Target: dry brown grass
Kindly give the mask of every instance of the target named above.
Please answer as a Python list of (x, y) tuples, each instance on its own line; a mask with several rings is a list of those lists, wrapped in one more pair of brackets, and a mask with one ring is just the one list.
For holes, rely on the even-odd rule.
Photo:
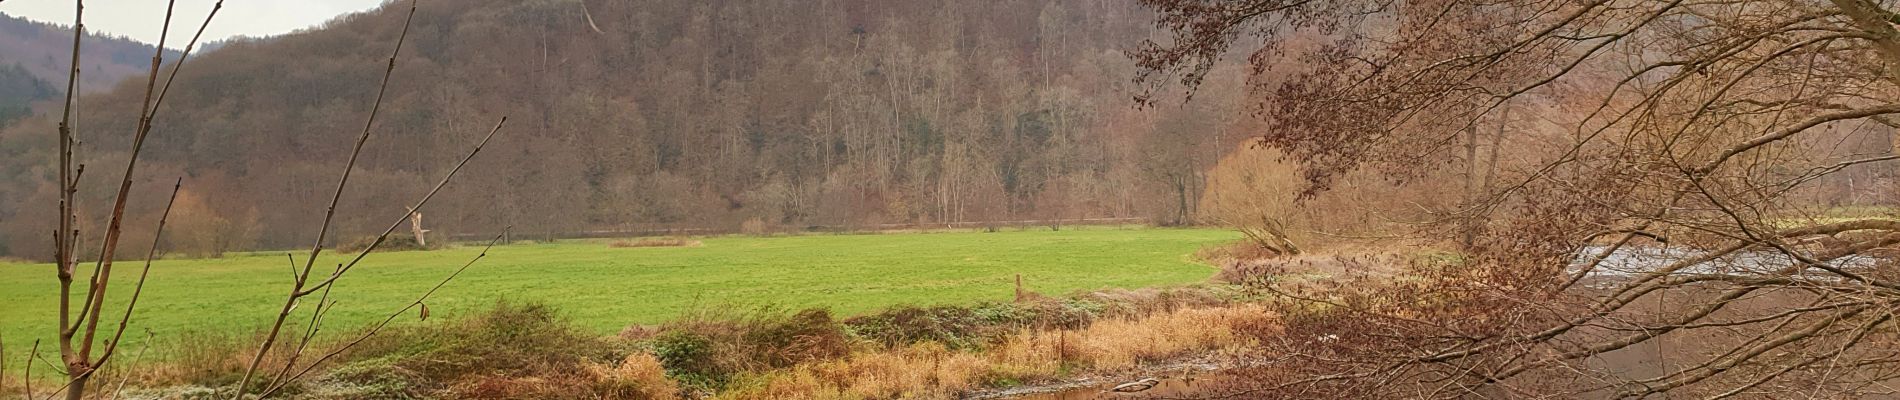
[[(677, 399), (679, 385), (667, 377), (657, 358), (615, 338), (599, 338), (582, 331), (545, 306), (501, 304), (486, 312), (444, 323), (392, 328), (332, 360), (307, 380), (286, 390), (287, 397), (317, 399), (402, 398), (518, 399), (525, 398)], [(240, 377), (258, 347), (261, 337), (190, 334), (160, 339), (149, 351), (166, 353), (168, 358), (127, 365), (125, 357), (104, 372), (104, 381), (115, 383), (125, 377), (116, 366), (132, 370), (127, 388), (156, 388), (162, 398), (180, 397), (167, 390), (185, 390), (189, 387), (228, 389)], [(324, 354), (355, 333), (312, 343), (304, 362), (315, 354)], [(289, 358), (291, 342), (267, 355), (265, 366), (280, 366)]]
[(1194, 257), (1204, 262), (1217, 263), (1229, 261), (1247, 261), (1274, 258), (1280, 256), (1271, 250), (1252, 240), (1237, 240), (1235, 241), (1207, 246), (1197, 250)]
[(594, 393), (604, 396), (616, 398), (667, 400), (679, 398), (678, 384), (667, 377), (659, 359), (650, 353), (636, 352), (629, 355), (617, 365), (608, 365), (589, 363), (585, 368), (593, 377)]
[(1051, 365), (1050, 361), (1076, 364), (1096, 372), (1115, 372), (1194, 353), (1231, 349), (1247, 344), (1248, 337), (1239, 333), (1238, 329), (1263, 326), (1275, 319), (1264, 307), (1251, 305), (1232, 307), (1186, 309), (1139, 319), (1103, 320), (1081, 330), (1065, 331), (1040, 331), (1015, 336), (993, 352), (1004, 365)]
[(1294, 256), (1258, 259), (1228, 259), (1217, 263), (1221, 270), (1211, 279), (1215, 282), (1237, 284), (1249, 284), (1258, 283), (1263, 279), (1288, 279), (1341, 276), (1351, 274), (1391, 275), (1397, 272), (1401, 266), (1408, 265), (1416, 256), (1384, 251), (1367, 250), (1363, 251), (1345, 251), (1329, 254), (1306, 254)]
[[(109, 380), (115, 382), (125, 377), (121, 368), (131, 368), (130, 386), (154, 387), (185, 384), (217, 384), (235, 380), (242, 374), (257, 351), (261, 337), (255, 336), (227, 335), (204, 333), (188, 333), (168, 338), (160, 337), (148, 352), (171, 354), (166, 362), (151, 362), (129, 366), (115, 362), (104, 371)], [(289, 356), (289, 351), (274, 351), (264, 359), (271, 363), (284, 363)], [(313, 347), (326, 347), (329, 343), (313, 343)], [(310, 351), (317, 352), (326, 351), (327, 347)]]
[[(960, 347), (943, 338), (922, 336), (888, 343), (849, 336), (847, 325), (819, 309), (793, 313), (768, 311), (686, 317), (663, 326), (630, 328), (620, 337), (595, 338), (578, 331), (544, 307), (499, 305), (495, 310), (459, 321), (393, 330), (344, 355), (307, 384), (292, 388), (292, 396), (315, 399), (379, 397), (677, 399), (691, 391), (726, 399), (897, 398), (950, 398), (968, 391), (1090, 375), (1124, 373), (1184, 358), (1251, 347), (1246, 331), (1262, 326), (1277, 326), (1277, 317), (1259, 305), (1231, 305), (1207, 290), (1138, 289), (1095, 292), (1069, 300), (995, 305), (992, 309), (969, 309), (974, 315), (1009, 314), (1007, 321), (993, 323), (994, 335), (969, 333)], [(229, 385), (244, 368), (258, 339), (246, 336), (185, 335), (158, 343), (177, 358), (136, 366), (129, 387), (210, 389)], [(284, 362), (280, 354), (271, 354), (271, 364)], [(106, 377), (114, 382), (122, 376), (108, 370)], [(981, 323), (951, 318), (945, 323)], [(931, 313), (930, 321), (948, 318)]]
[(702, 244), (700, 241), (681, 238), (642, 238), (638, 239), (619, 240), (609, 243), (609, 247), (614, 248), (662, 247), (696, 247)]
[[(96, 382), (109, 388), (116, 387), (123, 381), (127, 391), (152, 391), (168, 393), (164, 390), (193, 386), (212, 387), (233, 384), (243, 373), (259, 347), (262, 335), (237, 335), (200, 332), (188, 332), (182, 334), (156, 337), (140, 344), (122, 349), (115, 359), (97, 374)], [(41, 374), (50, 364), (36, 361), (33, 388), (40, 398), (52, 395), (50, 391), (64, 383), (63, 379)], [(24, 392), (22, 377), (16, 374), (0, 380), (0, 399), (9, 399)], [(273, 365), (285, 362), (290, 352), (279, 349), (266, 356), (265, 360)], [(17, 362), (23, 360), (28, 350), (14, 348), (10, 342), (6, 355), (19, 358), (8, 361)], [(312, 343), (312, 352), (326, 352), (334, 343)], [(39, 356), (56, 360), (42, 343)], [(173, 394), (160, 394), (160, 398), (174, 398)], [(8, 364), (9, 369), (19, 364)], [(157, 354), (165, 354), (162, 360)]]
[(1183, 309), (1142, 318), (1102, 320), (1082, 329), (1033, 331), (1025, 330), (988, 349), (975, 351), (952, 350), (932, 341), (899, 348), (860, 351), (847, 358), (799, 365), (793, 368), (741, 378), (718, 399), (945, 398), (980, 388), (1054, 379), (1068, 375), (1124, 372), (1162, 361), (1198, 354), (1243, 349), (1251, 343), (1243, 331), (1275, 323), (1276, 317), (1259, 305), (1243, 305), (1230, 307)]

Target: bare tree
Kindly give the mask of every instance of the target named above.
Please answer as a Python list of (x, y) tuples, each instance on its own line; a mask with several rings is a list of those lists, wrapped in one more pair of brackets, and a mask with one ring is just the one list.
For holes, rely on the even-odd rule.
[[(170, 88), (204, 31), (222, 8), (222, 1), (216, 3), (171, 70), (163, 86), (157, 85), (175, 3), (168, 4), (158, 47), (153, 57), (142, 103), (124, 171), (96, 263), (81, 303), (74, 310), (72, 287), (79, 259), (76, 196), (84, 165), (76, 165), (75, 86), (81, 70), (79, 60), (81, 41), (85, 34), (83, 1), (75, 1), (76, 7), (72, 61), (59, 131), (59, 228), (54, 233), (56, 264), (60, 286), (58, 340), (67, 382), (54, 393), (63, 391), (68, 399), (84, 399), (93, 377), (109, 363), (128, 329), (161, 242), (164, 229), (182, 186), (182, 178), (174, 186), (170, 200), (159, 218), (154, 239), (116, 329), (102, 342), (101, 351), (94, 355), (102, 312), (112, 278), (134, 174), (137, 170), (140, 151), (153, 128), (153, 122)], [(300, 299), (320, 292), (323, 296), (295, 353), (259, 396), (269, 396), (332, 357), (374, 335), (400, 315), (420, 306), (426, 314), (426, 299), (486, 255), (487, 249), (421, 296), (361, 336), (306, 364), (296, 363), (318, 331), (323, 313), (335, 302), (328, 300), (329, 288), (405, 221), (419, 221), (419, 211), (490, 141), (506, 122), (505, 117), (431, 190), (377, 238), (376, 242), (326, 277), (314, 282), (309, 279), (315, 262), (322, 249), (339, 200), (374, 125), (403, 38), (407, 38), (407, 21), (402, 36), (398, 38), (398, 51), (390, 56), (379, 95), (342, 175), (318, 238), (270, 334), (233, 396), (242, 397), (252, 377), (271, 348), (288, 315)], [(38, 356), (38, 341), (29, 355), (26, 395), (32, 399), (30, 360)], [(412, 0), (409, 16), (413, 19), (416, 3)]]
[[(81, 40), (85, 35), (83, 1), (75, 1), (76, 9), (71, 69), (68, 78), (67, 93), (58, 130), (60, 182), (59, 228), (54, 234), (57, 275), (60, 287), (58, 338), (61, 357), (68, 380), (64, 389), (68, 399), (78, 400), (84, 397), (91, 377), (111, 360), (129, 323), (157, 248), (155, 241), (119, 324), (96, 357), (94, 352), (102, 310), (105, 304), (127, 205), (140, 150), (152, 129), (152, 122), (184, 62), (223, 3), (215, 5), (187, 46), (163, 87), (157, 85), (165, 51), (163, 44), (169, 33), (175, 1), (168, 4), (159, 43), (152, 58), (144, 95), (130, 151), (95, 267), (77, 310), (72, 306), (73, 283), (78, 263), (77, 247), (80, 233), (76, 228), (77, 214), (75, 196), (84, 165), (75, 166), (75, 91), (80, 71), (79, 59)], [(158, 230), (162, 233), (165, 217), (161, 217)], [(173, 197), (175, 201), (178, 186), (174, 186)], [(169, 203), (164, 214), (169, 215)]]
[[(1145, 72), (1137, 79), (1153, 91), (1177, 82), (1192, 87), (1237, 43), (1263, 43), (1252, 54), (1258, 115), (1272, 127), (1260, 140), (1300, 161), (1312, 194), (1352, 171), (1374, 170), (1396, 179), (1420, 177), (1448, 160), (1477, 158), (1472, 131), (1509, 101), (1519, 114), (1542, 114), (1549, 126), (1509, 131), (1513, 142), (1538, 144), (1507, 150), (1514, 162), (1496, 167), (1496, 183), (1412, 233), (1429, 238), (1472, 236), (1462, 258), (1418, 261), (1401, 272), (1409, 277), (1350, 275), (1314, 282), (1280, 281), (1267, 286), (1308, 318), (1292, 319), (1278, 347), (1246, 394), (1281, 397), (1630, 397), (1667, 393), (1711, 397), (1855, 397), (1876, 394), (1900, 375), (1892, 322), (1900, 291), (1892, 259), (1875, 250), (1900, 244), (1900, 221), (1889, 217), (1825, 218), (1800, 195), (1831, 174), (1900, 158), (1887, 149), (1837, 149), (1850, 128), (1870, 124), (1896, 126), (1888, 118), (1900, 110), (1900, 30), (1890, 5), (1865, 0), (1657, 1), (1464, 1), (1144, 0), (1173, 38), (1132, 52)], [(1279, 85), (1260, 84), (1267, 75), (1292, 75)]]

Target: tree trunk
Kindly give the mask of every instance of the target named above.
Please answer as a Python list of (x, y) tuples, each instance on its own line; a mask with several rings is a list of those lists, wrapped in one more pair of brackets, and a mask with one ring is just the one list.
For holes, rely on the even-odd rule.
[(1187, 219), (1188, 209), (1186, 177), (1177, 177), (1174, 183), (1177, 193), (1178, 208), (1172, 225), (1184, 225)]
[(66, 400), (82, 400), (85, 396), (87, 386), (92, 374), (88, 373), (83, 373), (72, 378), (69, 387), (66, 392)]
[(1511, 107), (1509, 102), (1505, 102), (1502, 106), (1497, 129), (1489, 144), (1490, 147), (1486, 170), (1481, 189), (1484, 194), (1489, 195), (1493, 189), (1498, 167), (1498, 159), (1502, 138), (1506, 135)]
[[(1463, 179), (1463, 192), (1465, 207), (1471, 207), (1473, 202), (1477, 199), (1476, 191), (1477, 151), (1477, 132), (1476, 127), (1465, 129), (1465, 171)], [(1469, 248), (1475, 240), (1475, 230), (1472, 226), (1475, 222), (1467, 216), (1466, 220), (1462, 223), (1460, 245)]]

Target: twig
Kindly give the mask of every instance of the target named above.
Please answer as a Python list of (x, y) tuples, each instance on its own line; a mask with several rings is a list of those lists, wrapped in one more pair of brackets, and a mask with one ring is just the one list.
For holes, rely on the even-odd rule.
[(293, 279), (293, 284), (301, 284), (300, 280), (298, 276), (297, 266), (295, 261), (294, 254), (286, 252), (286, 256), (289, 262), (289, 270)]
[(33, 399), (32, 381), (33, 382), (31, 371), (33, 365), (32, 360), (37, 357), (40, 340), (36, 339), (29, 354), (23, 374), (23, 380), (25, 399)]

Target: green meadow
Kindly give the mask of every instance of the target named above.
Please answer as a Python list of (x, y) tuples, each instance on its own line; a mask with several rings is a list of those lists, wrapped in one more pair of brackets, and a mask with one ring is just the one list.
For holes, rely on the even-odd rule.
[[(576, 323), (607, 335), (633, 324), (656, 324), (695, 309), (734, 309), (827, 307), (846, 316), (896, 305), (957, 304), (1011, 300), (1015, 276), (1020, 273), (1028, 290), (1054, 295), (1088, 290), (1189, 284), (1206, 281), (1215, 270), (1193, 259), (1193, 253), (1203, 246), (1240, 238), (1236, 233), (1219, 229), (1084, 229), (969, 232), (699, 238), (698, 246), (611, 248), (606, 240), (583, 240), (497, 246), (487, 256), (430, 299), (431, 321), (483, 309), (500, 300), (541, 302), (558, 307)], [(136, 339), (148, 328), (159, 338), (209, 334), (244, 335), (266, 328), (292, 282), (290, 262), (282, 251), (233, 255), (218, 259), (167, 259), (156, 262), (127, 336)], [(480, 244), (464, 244), (443, 251), (374, 253), (338, 284), (331, 297), (340, 301), (325, 321), (331, 333), (365, 327), (407, 304), (481, 251)], [(8, 353), (25, 352), (35, 338), (43, 341), (42, 350), (53, 346), (57, 285), (51, 264), (0, 264), (0, 334)], [(120, 262), (100, 329), (117, 321), (131, 290), (140, 262)], [(319, 262), (319, 274), (327, 272), (346, 256), (327, 253)], [(402, 317), (402, 323), (416, 323), (414, 314)]]

